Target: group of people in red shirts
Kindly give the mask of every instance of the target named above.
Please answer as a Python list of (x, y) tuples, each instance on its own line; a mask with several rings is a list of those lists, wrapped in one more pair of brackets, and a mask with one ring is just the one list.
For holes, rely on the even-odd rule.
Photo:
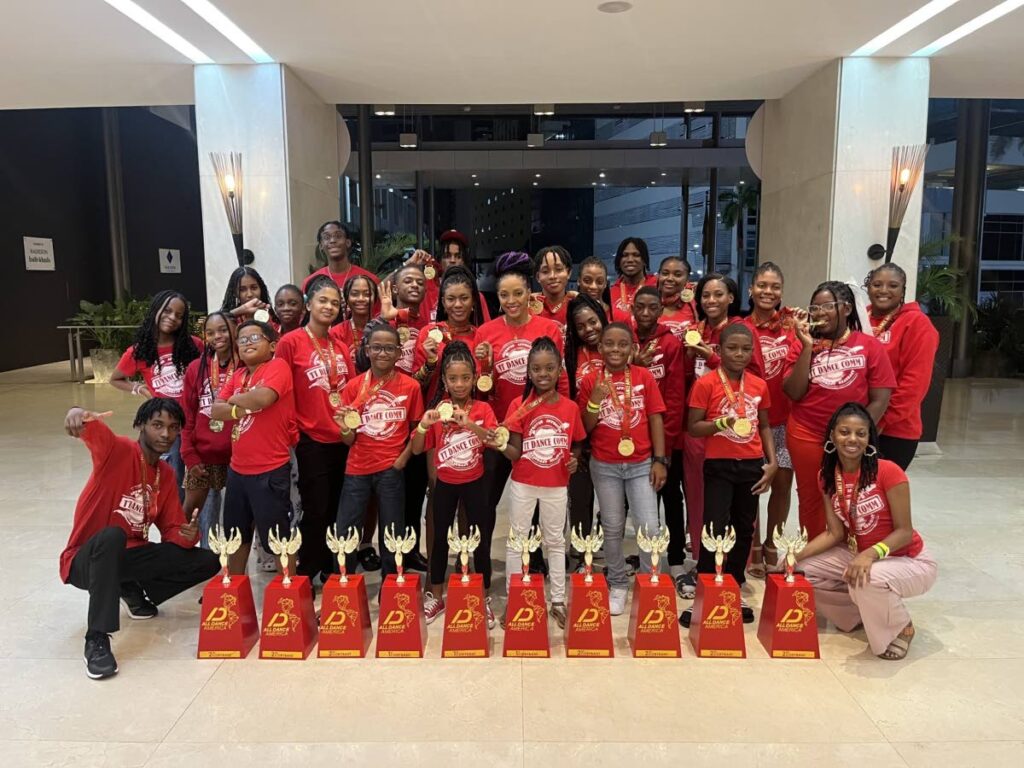
[[(737, 541), (724, 566), (739, 582), (780, 565), (770, 532), (786, 521), (795, 474), (801, 524), (813, 539), (802, 555), (804, 571), (831, 595), (818, 603), (844, 629), (863, 621), (872, 649), (883, 658), (904, 657), (914, 631), (901, 599), (924, 592), (935, 579), (935, 566), (911, 524), (906, 474), (921, 433), (920, 406), (929, 384), (938, 335), (917, 304), (905, 301), (906, 277), (896, 264), (881, 265), (864, 282), (871, 305), (859, 308), (850, 286), (832, 280), (817, 287), (806, 310), (784, 305), (782, 270), (770, 262), (757, 267), (746, 312), (733, 279), (714, 272), (693, 283), (686, 259), (670, 255), (653, 274), (645, 241), (627, 237), (615, 252), (613, 285), (603, 260), (591, 257), (577, 265), (561, 246), (502, 254), (495, 263), (499, 316), (491, 319), (468, 262), (468, 242), (455, 230), (442, 235), (439, 258), (419, 250), (383, 281), (350, 262), (351, 234), (339, 221), (322, 225), (317, 240), (329, 263), (299, 286), (282, 286), (272, 300), (257, 272), (242, 266), (232, 275), (223, 308), (206, 316), (203, 340), (190, 336), (188, 303), (173, 291), (157, 296), (112, 384), (148, 400), (137, 417), (138, 443), (112, 436), (99, 415), (72, 408), (66, 426), (94, 452), (94, 475), (76, 510), (76, 523), (62, 561), (62, 577), (91, 593), (86, 662), (92, 676), (112, 675), (108, 633), (116, 630), (118, 597), (134, 619), (155, 616), (157, 603), (209, 574), (216, 562), (196, 552), (186, 565), (168, 559), (159, 585), (112, 557), (98, 561), (93, 540), (117, 528), (115, 550), (192, 545), (218, 517), (219, 491), (224, 490), (223, 527), (240, 531), (243, 544), (228, 562), (231, 572), (244, 573), (255, 536), (264, 548), (272, 531), (285, 538), (296, 524), (304, 536), (291, 568), (324, 581), (335, 567), (324, 538), (329, 527), (360, 532), (364, 546), (346, 565), (395, 572), (394, 554), (372, 552), (372, 533), (415, 531), (428, 555), (406, 554), (406, 564), (429, 573), (424, 609), (429, 623), (443, 612), (449, 525), (473, 526), (481, 532), (473, 567), (484, 577), (489, 627), (498, 622), (491, 598), (491, 546), (499, 501), (504, 497), (511, 529), (522, 536), (538, 525), (544, 553), (534, 564), (548, 576), (551, 618), (564, 627), (567, 527), (588, 534), (599, 517), (612, 615), (625, 611), (631, 569), (651, 570), (649, 555), (625, 556), (626, 518), (650, 535), (669, 529), (668, 564), (681, 597), (693, 598), (697, 573), (715, 570), (711, 553), (700, 551), (701, 529), (735, 527)], [(757, 536), (758, 496), (769, 492), (767, 541)], [(505, 577), (517, 570), (520, 554), (507, 548)], [(152, 523), (161, 530), (161, 545), (147, 542)], [(105, 585), (94, 594), (92, 573), (103, 571)], [(106, 455), (115, 448), (120, 455), (115, 473)], [(743, 602), (744, 621), (753, 621), (753, 609)], [(567, 290), (576, 268), (578, 291)]]

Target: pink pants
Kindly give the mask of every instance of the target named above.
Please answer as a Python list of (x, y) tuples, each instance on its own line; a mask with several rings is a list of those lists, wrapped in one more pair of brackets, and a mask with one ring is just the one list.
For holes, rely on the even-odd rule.
[(683, 481), (688, 530), (691, 544), (691, 556), (694, 560), (698, 559), (701, 551), (701, 530), (703, 523), (704, 499), (704, 487), (703, 466), (705, 454), (705, 438), (695, 438), (686, 433), (683, 438)]
[(842, 631), (852, 631), (859, 623), (863, 624), (872, 652), (876, 655), (883, 653), (891, 642), (911, 620), (903, 599), (923, 594), (931, 588), (937, 578), (937, 566), (925, 547), (917, 557), (896, 556), (876, 562), (871, 567), (869, 585), (861, 587), (850, 587), (843, 579), (843, 574), (854, 556), (845, 545), (839, 545), (818, 555), (798, 562), (808, 580), (815, 588), (815, 596), (818, 610)]

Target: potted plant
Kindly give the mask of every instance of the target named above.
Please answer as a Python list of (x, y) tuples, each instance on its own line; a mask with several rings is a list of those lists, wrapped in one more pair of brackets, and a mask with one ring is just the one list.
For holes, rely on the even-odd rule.
[[(97, 346), (89, 351), (95, 383), (108, 383), (124, 350), (132, 343), (136, 328), (143, 320), (149, 304), (148, 300), (119, 299), (116, 303), (106, 302), (97, 304), (84, 300), (80, 301), (80, 311), (69, 319), (69, 323), (83, 326), (82, 336), (88, 341), (96, 342)], [(131, 326), (127, 328), (115, 328), (110, 326)]]
[(1016, 303), (1003, 296), (988, 297), (978, 308), (975, 333), (974, 375), (982, 377), (1006, 377), (1018, 374), (1024, 366), (1024, 310)]

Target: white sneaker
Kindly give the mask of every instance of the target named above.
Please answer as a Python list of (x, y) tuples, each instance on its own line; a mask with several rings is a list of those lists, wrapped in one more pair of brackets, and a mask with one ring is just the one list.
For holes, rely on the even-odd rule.
[(611, 615), (616, 616), (624, 613), (627, 594), (627, 589), (623, 588), (611, 588), (609, 596), (609, 606)]

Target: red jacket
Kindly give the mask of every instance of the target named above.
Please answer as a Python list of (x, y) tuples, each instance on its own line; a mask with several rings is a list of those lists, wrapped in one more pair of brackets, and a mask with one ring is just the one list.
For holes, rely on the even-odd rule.
[[(919, 439), (922, 433), (921, 405), (930, 385), (938, 343), (938, 333), (931, 321), (921, 310), (918, 303), (912, 302), (904, 305), (889, 326), (879, 334), (875, 333), (877, 339), (886, 350), (897, 382), (892, 392), (888, 407), (879, 425), (879, 433), (892, 437), (914, 440)], [(876, 329), (882, 319), (870, 316), (872, 331)]]
[[(227, 424), (221, 432), (215, 433), (209, 429), (210, 417), (210, 408), (217, 393), (211, 393), (209, 375), (199, 380), (201, 358), (191, 362), (184, 376), (181, 404), (185, 414), (185, 425), (181, 432), (181, 454), (186, 466), (190, 468), (199, 465), (229, 465), (231, 456), (231, 426)], [(209, 360), (209, 365), (218, 366), (216, 358)], [(226, 376), (221, 374), (221, 384), (225, 383)]]
[(657, 382), (666, 408), (663, 417), (666, 453), (671, 453), (683, 430), (683, 420), (686, 401), (686, 386), (684, 366), (684, 354), (682, 345), (668, 326), (659, 323), (655, 328), (653, 337), (645, 343), (637, 342), (642, 349), (654, 341), (656, 345), (654, 351), (655, 356), (648, 370)]

